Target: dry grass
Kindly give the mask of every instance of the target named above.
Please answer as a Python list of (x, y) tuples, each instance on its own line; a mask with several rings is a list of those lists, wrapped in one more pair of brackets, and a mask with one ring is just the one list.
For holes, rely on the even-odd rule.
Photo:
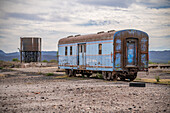
[(62, 76), (57, 76), (54, 78), (58, 79), (62, 79), (67, 78), (69, 77), (66, 75)]
[(47, 73), (46, 76), (54, 76), (54, 73)]
[(0, 74), (0, 77), (5, 77), (5, 75), (4, 74)]
[(133, 81), (138, 82), (142, 82), (153, 83), (162, 84), (166, 84), (170, 85), (170, 79), (160, 79), (158, 83), (156, 80), (157, 79), (152, 79), (142, 78), (140, 79), (138, 78)]
[(170, 74), (170, 70), (165, 70), (162, 72), (169, 74)]
[[(140, 82), (153, 83), (162, 84), (166, 84), (170, 85), (170, 79), (160, 79), (159, 83), (158, 81), (157, 83), (156, 79), (152, 79), (142, 78), (137, 78), (133, 81), (136, 82)], [(78, 80), (84, 80), (89, 78), (75, 77), (69, 77), (66, 75), (62, 76), (64, 75), (60, 76), (57, 76), (54, 78), (58, 79), (62, 79), (73, 80), (71, 79)], [(105, 82), (109, 82), (111, 81), (107, 81)], [(113, 82), (113, 81), (112, 80), (112, 82)]]
[(62, 76), (57, 76), (54, 78), (59, 79), (74, 80), (86, 80), (90, 78), (86, 78), (79, 76), (73, 77), (69, 77), (66, 75), (60, 75)]

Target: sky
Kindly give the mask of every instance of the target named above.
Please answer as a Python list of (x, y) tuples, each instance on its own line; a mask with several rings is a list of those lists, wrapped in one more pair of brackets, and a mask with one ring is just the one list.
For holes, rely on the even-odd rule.
[(136, 29), (141, 30), (147, 33), (150, 37), (149, 42), (149, 49), (156, 51), (170, 50), (170, 0), (0, 0), (0, 49), (8, 53), (11, 52), (16, 52), (20, 46), (20, 37), (42, 37), (42, 51), (55, 51), (59, 49), (57, 47), (59, 39), (66, 37), (70, 35), (75, 35), (79, 34), (83, 35), (96, 33), (102, 31), (117, 30), (132, 29)]

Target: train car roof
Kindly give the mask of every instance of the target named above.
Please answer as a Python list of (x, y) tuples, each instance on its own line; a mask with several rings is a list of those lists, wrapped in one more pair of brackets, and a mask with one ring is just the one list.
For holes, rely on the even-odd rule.
[(113, 35), (118, 31), (112, 30), (111, 31), (105, 32), (99, 32), (96, 34), (82, 35), (69, 36), (65, 38), (63, 38), (59, 40), (59, 44), (63, 44), (78, 43), (88, 42), (95, 41), (110, 40), (114, 39), (113, 38)]

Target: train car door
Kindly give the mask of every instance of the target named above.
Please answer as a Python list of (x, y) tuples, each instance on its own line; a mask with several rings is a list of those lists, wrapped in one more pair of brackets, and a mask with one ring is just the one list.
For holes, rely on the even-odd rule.
[(137, 66), (137, 60), (138, 62), (137, 58), (137, 54), (138, 56), (137, 51), (138, 53), (137, 48), (138, 48), (137, 45), (137, 39), (133, 38), (129, 38), (127, 39), (126, 40), (126, 67), (133, 67)]
[(121, 61), (122, 55), (122, 51), (121, 53), (122, 49), (122, 42), (121, 37), (116, 37), (114, 41), (115, 45), (114, 43), (114, 67), (117, 68), (121, 68), (122, 64), (122, 59)]
[(78, 44), (78, 62), (79, 68), (83, 68), (83, 70), (86, 66), (86, 44)]

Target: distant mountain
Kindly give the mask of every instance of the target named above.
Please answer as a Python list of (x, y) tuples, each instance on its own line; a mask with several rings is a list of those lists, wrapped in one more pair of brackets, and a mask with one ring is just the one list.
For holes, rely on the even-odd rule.
[(49, 61), (55, 59), (53, 60), (57, 60), (57, 51), (42, 51), (42, 60), (46, 60)]
[[(167, 50), (163, 51), (150, 51), (149, 54), (149, 59), (151, 62), (160, 63), (168, 63), (169, 60), (170, 62), (170, 50)], [(2, 52), (4, 51), (0, 50), (0, 60), (7, 61), (12, 61), (13, 58), (17, 58), (20, 59), (20, 55), (19, 52), (8, 53)], [(47, 60), (49, 61), (53, 59), (57, 60), (56, 54), (57, 56), (57, 51), (42, 51), (42, 60)]]
[[(0, 51), (0, 60), (7, 61), (12, 61), (13, 58), (17, 58), (20, 59), (20, 53), (19, 52), (7, 53), (6, 53), (1, 50)], [(57, 60), (56, 54), (57, 56), (57, 51), (42, 51), (42, 60), (46, 60), (49, 61), (54, 59)]]
[(0, 55), (5, 55), (6, 53), (1, 50), (0, 51)]
[(168, 63), (169, 60), (170, 62), (170, 50), (167, 50), (163, 51), (150, 51), (149, 54), (149, 59), (151, 62), (160, 63)]

